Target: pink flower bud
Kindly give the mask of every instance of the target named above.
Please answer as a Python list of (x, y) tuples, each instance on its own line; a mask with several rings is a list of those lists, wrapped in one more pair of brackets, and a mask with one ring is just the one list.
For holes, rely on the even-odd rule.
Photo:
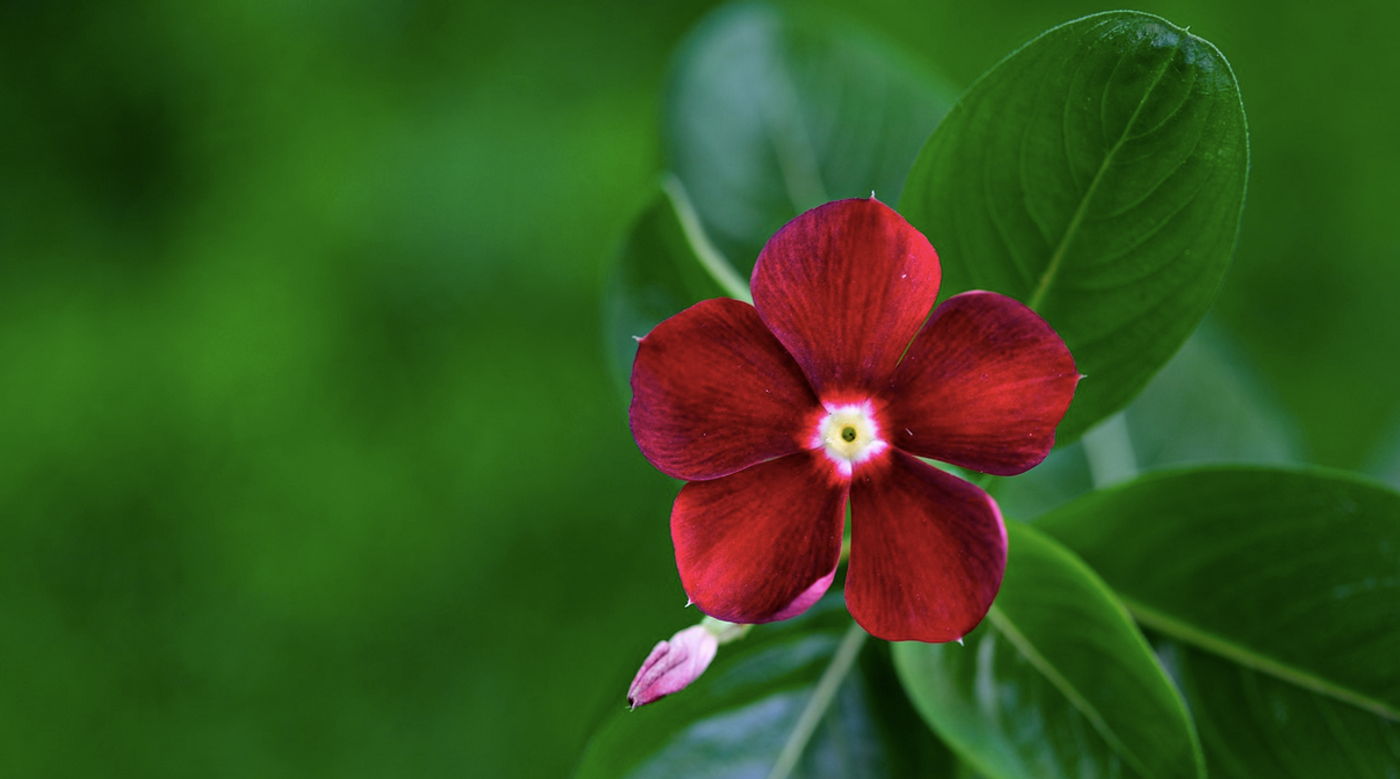
[(634, 678), (628, 692), (628, 702), (633, 709), (685, 688), (702, 674), (714, 658), (719, 644), (715, 635), (703, 625), (697, 625), (677, 632), (669, 641), (661, 641), (653, 649)]

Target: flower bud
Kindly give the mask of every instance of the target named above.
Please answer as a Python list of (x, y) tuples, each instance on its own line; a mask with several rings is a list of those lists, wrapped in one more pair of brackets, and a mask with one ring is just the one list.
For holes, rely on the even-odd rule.
[(634, 709), (685, 688), (704, 672), (715, 656), (719, 644), (715, 634), (703, 625), (697, 625), (677, 632), (669, 641), (661, 641), (653, 649), (634, 678), (628, 692), (628, 703)]

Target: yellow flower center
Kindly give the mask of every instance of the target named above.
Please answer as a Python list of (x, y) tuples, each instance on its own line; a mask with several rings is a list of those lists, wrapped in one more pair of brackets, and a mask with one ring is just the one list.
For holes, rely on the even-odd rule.
[(818, 425), (811, 443), (813, 448), (822, 447), (830, 459), (838, 464), (844, 476), (850, 476), (853, 466), (888, 448), (886, 442), (881, 439), (871, 403), (866, 402), (858, 404), (828, 405), (826, 415)]

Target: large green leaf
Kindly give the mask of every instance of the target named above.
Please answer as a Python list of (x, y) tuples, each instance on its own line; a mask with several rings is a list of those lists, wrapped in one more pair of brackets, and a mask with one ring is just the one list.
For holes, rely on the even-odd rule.
[[(1400, 494), (1349, 475), (1319, 471), (1229, 467), (1150, 474), (1120, 487), (1088, 495), (1041, 519), (1036, 525), (1078, 552), (1118, 593), (1143, 626), (1166, 639), (1164, 653), (1179, 671), (1199, 723), (1213, 776), (1391, 776), (1378, 767), (1400, 768)], [(1277, 771), (1293, 755), (1307, 755), (1306, 766)]]
[(906, 690), (928, 723), (965, 759), (992, 779), (1085, 779), (1089, 777), (1202, 777), (1201, 752), (1190, 720), (1180, 698), (1130, 618), (1103, 583), (1075, 556), (1031, 527), (1010, 522), (1006, 578), (988, 619), (965, 639), (966, 645), (903, 643), (894, 648), (895, 663)]
[(1222, 55), (1209, 43), (1157, 17), (1132, 11), (1094, 15), (1050, 30), (1009, 56), (975, 83), (950, 112), (919, 155), (900, 204), (902, 213), (929, 237), (943, 259), (945, 296), (972, 289), (994, 290), (1022, 300), (1042, 314), (1067, 341), (1085, 378), (1056, 437), (1067, 443), (1126, 404), (1182, 344), (1214, 300), (1234, 248), (1244, 195), (1248, 164), (1245, 118), (1233, 73)]
[(726, 779), (884, 777), (922, 776), (934, 779), (951, 775), (951, 755), (921, 724), (905, 698), (891, 668), (885, 643), (868, 641), (851, 620), (840, 597), (831, 594), (803, 616), (787, 622), (756, 627), (744, 640), (723, 646), (713, 666), (687, 690), (635, 711), (624, 710), (619, 689), (619, 711), (605, 722), (590, 743), (574, 779), (627, 779), (685, 777), (722, 777)]
[(668, 163), (690, 191), (702, 220), (722, 251), (747, 275), (763, 243), (791, 218), (830, 199), (876, 195), (895, 203), (917, 152), (951, 104), (953, 93), (917, 62), (847, 20), (831, 18), (805, 6), (791, 14), (768, 4), (742, 3), (723, 7), (698, 25), (678, 53), (666, 95), (665, 138)]

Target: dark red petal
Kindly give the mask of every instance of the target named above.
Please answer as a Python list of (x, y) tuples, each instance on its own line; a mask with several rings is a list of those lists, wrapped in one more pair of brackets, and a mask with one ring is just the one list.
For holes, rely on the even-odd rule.
[(960, 639), (981, 622), (999, 590), (1006, 562), (1006, 532), (996, 503), (980, 489), (895, 449), (858, 467), (851, 491), (852, 523), (851, 552), (845, 590), (849, 610), (858, 623), (872, 635), (889, 641), (908, 640), (943, 642)]
[(941, 274), (937, 255), (927, 239), (892, 209), (873, 199), (853, 199), (829, 203), (798, 216), (770, 239), (760, 254), (753, 273), (752, 288), (755, 305), (766, 324), (800, 364), (822, 401), (863, 397), (884, 384), (936, 300)]
[(754, 464), (807, 449), (821, 408), (797, 365), (763, 324), (752, 306), (732, 299), (717, 299), (702, 302), (662, 322), (640, 342), (632, 373), (631, 430), (643, 454), (661, 471), (683, 480), (710, 479), (730, 474)]
[(1009, 475), (1020, 473), (1040, 463), (1053, 447), (1055, 429), (1067, 411), (1080, 376), (1066, 344), (1042, 318), (1016, 300), (991, 292), (968, 292), (951, 298), (940, 305), (913, 343), (885, 393), (886, 441), (905, 451), (992, 474)]
[(819, 598), (839, 562), (848, 486), (836, 473), (836, 466), (818, 449), (763, 463), (723, 478), (686, 484), (676, 499), (670, 522), (682, 584), (690, 599), (704, 613), (728, 622), (757, 623), (795, 616)]

